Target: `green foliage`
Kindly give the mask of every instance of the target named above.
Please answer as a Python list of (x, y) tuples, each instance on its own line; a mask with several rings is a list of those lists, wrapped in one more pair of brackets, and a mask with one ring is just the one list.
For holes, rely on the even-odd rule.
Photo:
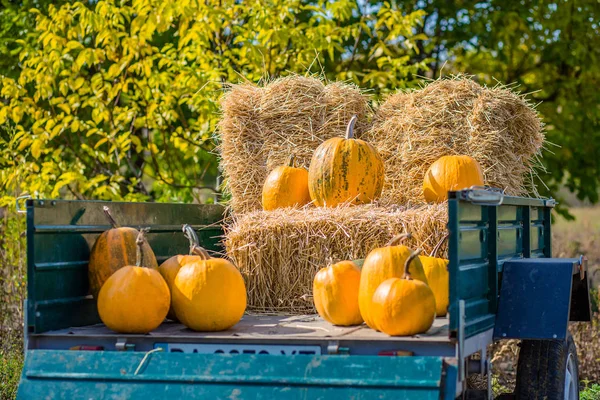
[(0, 399), (4, 400), (15, 399), (23, 365), (23, 351), (21, 338), (20, 333), (15, 332), (3, 335), (0, 345)]
[[(206, 4), (191, 0), (173, 2), (142, 0), (132, 1), (98, 1), (93, 10), (78, 2), (48, 9), (48, 15), (32, 10), (36, 15), (35, 42), (20, 52), (21, 71), (17, 79), (2, 77), (0, 112), (0, 183), (5, 205), (19, 193), (29, 193), (36, 197), (63, 197), (109, 199), (175, 201), (202, 201), (201, 190), (213, 181), (218, 172), (214, 136), (219, 114), (218, 100), (226, 82), (254, 81), (283, 74), (313, 72), (324, 73), (331, 78), (351, 79), (386, 91), (402, 85), (421, 66), (409, 64), (416, 49), (415, 42), (424, 36), (413, 34), (413, 27), (420, 22), (422, 11), (405, 15), (393, 5), (388, 3), (360, 12), (355, 1), (301, 1), (210, 1)], [(326, 71), (324, 65), (334, 66)]]
[[(600, 93), (598, 89), (600, 73), (600, 3), (595, 0), (569, 0), (557, 2), (550, 0), (517, 2), (513, 1), (491, 0), (482, 1), (466, 0), (451, 2), (440, 0), (429, 0), (416, 3), (427, 15), (422, 29), (431, 40), (423, 43), (422, 55), (435, 59), (430, 65), (431, 75), (436, 76), (441, 73), (460, 72), (476, 74), (483, 82), (495, 84), (497, 80), (503, 83), (515, 83), (515, 88), (525, 93), (530, 93), (533, 100), (540, 103), (538, 109), (546, 125), (548, 141), (558, 146), (549, 145), (543, 161), (549, 172), (540, 176), (540, 188), (545, 195), (556, 195), (559, 187), (563, 184), (581, 200), (598, 201), (600, 177)], [(406, 1), (406, 7), (412, 7), (413, 2)]]
[(600, 399), (600, 385), (598, 384), (592, 384), (588, 382), (582, 382), (584, 383), (584, 387), (585, 388), (581, 389), (580, 396), (580, 400), (596, 400)]

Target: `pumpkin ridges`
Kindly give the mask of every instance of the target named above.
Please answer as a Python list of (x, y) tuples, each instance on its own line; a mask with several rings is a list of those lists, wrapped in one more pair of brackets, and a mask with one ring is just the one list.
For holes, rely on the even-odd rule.
[(352, 325), (356, 325), (362, 323), (362, 319), (358, 307), (358, 292), (360, 281), (360, 269), (351, 261), (341, 261), (341, 262), (331, 265), (318, 271), (313, 282), (313, 295), (315, 307), (321, 317), (332, 324), (345, 326)]

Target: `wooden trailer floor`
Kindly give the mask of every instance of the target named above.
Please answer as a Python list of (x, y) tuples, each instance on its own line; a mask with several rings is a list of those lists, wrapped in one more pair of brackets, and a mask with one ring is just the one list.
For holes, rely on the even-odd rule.
[(256, 341), (282, 344), (288, 341), (314, 343), (334, 340), (345, 341), (356, 341), (415, 342), (425, 342), (446, 343), (450, 342), (448, 328), (448, 318), (437, 318), (427, 333), (408, 337), (392, 337), (369, 328), (364, 324), (359, 326), (345, 327), (331, 325), (316, 315), (290, 316), (270, 316), (246, 314), (240, 322), (231, 329), (221, 332), (195, 332), (178, 323), (167, 320), (155, 330), (146, 335), (138, 335), (134, 334), (126, 335), (115, 333), (102, 324), (51, 331), (31, 336), (41, 338), (76, 337), (89, 338), (126, 337), (130, 338), (139, 337), (150, 339), (168, 341), (217, 341), (224, 340), (228, 342), (233, 340), (248, 341)]

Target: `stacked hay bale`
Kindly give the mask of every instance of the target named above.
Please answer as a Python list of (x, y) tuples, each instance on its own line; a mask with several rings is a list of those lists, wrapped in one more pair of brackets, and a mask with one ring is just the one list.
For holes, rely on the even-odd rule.
[(219, 126), (222, 142), (220, 147), (222, 167), (227, 186), (231, 193), (230, 207), (237, 213), (245, 213), (261, 209), (261, 198), (262, 186), (269, 172), (278, 165), (283, 165), (293, 152), (298, 166), (308, 167), (313, 151), (326, 139), (344, 134), (348, 122), (354, 114), (360, 118), (355, 130), (359, 134), (367, 130), (372, 113), (368, 100), (356, 86), (340, 83), (324, 84), (321, 80), (311, 77), (294, 76), (276, 80), (262, 87), (248, 84), (236, 85), (222, 99), (223, 117)]
[[(543, 142), (542, 126), (535, 112), (523, 98), (503, 88), (485, 88), (465, 78), (435, 81), (421, 90), (392, 95), (383, 103), (374, 119), (374, 126), (369, 126), (370, 110), (367, 99), (357, 88), (338, 83), (326, 85), (313, 78), (292, 77), (273, 82), (262, 88), (248, 85), (236, 86), (223, 100), (223, 119), (220, 126), (222, 137), (222, 164), (232, 196), (233, 217), (227, 229), (225, 243), (228, 255), (240, 269), (247, 282), (249, 311), (296, 314), (315, 312), (310, 297), (313, 277), (319, 269), (332, 262), (364, 258), (372, 248), (384, 245), (395, 234), (410, 232), (414, 238), (406, 244), (412, 247), (421, 247), (427, 255), (444, 236), (447, 219), (447, 204), (423, 205), (422, 192), (423, 175), (431, 163), (441, 156), (452, 154), (470, 155), (482, 164), (486, 184), (506, 189), (508, 194), (523, 195), (533, 190), (531, 179), (535, 162)], [(384, 158), (386, 183), (381, 201), (376, 204), (348, 207), (322, 208), (310, 207), (261, 211), (261, 191), (264, 180), (271, 169), (284, 163), (291, 151), (306, 168), (315, 148), (328, 137), (343, 136), (347, 123), (353, 114), (360, 116), (356, 137), (370, 141)]]
[(374, 145), (383, 157), (386, 167), (385, 183), (382, 200), (390, 203), (405, 204), (423, 203), (422, 184), (424, 176), (430, 165), (440, 157), (448, 155), (469, 155), (480, 163), (486, 185), (502, 189), (508, 194), (518, 196), (537, 195), (534, 181), (536, 168), (544, 140), (543, 125), (532, 105), (523, 97), (502, 86), (487, 88), (465, 77), (460, 76), (452, 79), (439, 79), (418, 90), (400, 92), (387, 98), (376, 114), (373, 128), (361, 137)]
[(371, 249), (385, 245), (392, 237), (400, 232), (410, 232), (413, 237), (405, 242), (413, 248), (422, 248), (428, 255), (445, 234), (447, 209), (445, 203), (412, 208), (369, 205), (353, 206), (342, 206), (334, 208), (306, 207), (299, 209), (280, 209), (268, 212), (258, 211), (234, 219), (226, 234), (226, 247), (229, 255), (245, 275), (249, 309), (256, 311), (301, 314), (314, 312), (312, 301), (309, 297), (314, 276), (319, 269), (335, 261), (363, 259)]

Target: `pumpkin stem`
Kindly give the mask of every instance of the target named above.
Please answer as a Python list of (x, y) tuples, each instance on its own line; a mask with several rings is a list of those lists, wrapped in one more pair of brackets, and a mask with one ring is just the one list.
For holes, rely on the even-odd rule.
[(295, 154), (291, 154), (288, 159), (287, 164), (290, 167), (294, 167), (295, 161)]
[(103, 209), (105, 215), (109, 221), (113, 229), (114, 228), (119, 228), (120, 226), (116, 221), (112, 215), (108, 206), (104, 206)]
[(446, 242), (449, 237), (449, 232), (446, 232), (442, 238), (436, 245), (432, 251), (431, 254), (432, 257), (437, 257), (437, 254), (442, 245)]
[(353, 115), (347, 127), (346, 134), (346, 139), (353, 139), (354, 137), (354, 127), (358, 117), (356, 116), (358, 115)]
[(148, 231), (150, 231), (150, 227), (148, 227), (140, 229), (139, 233), (136, 239), (136, 247), (137, 245), (136, 254), (136, 266), (138, 267), (142, 267), (143, 259), (143, 247), (142, 247), (145, 241), (145, 236)]
[(416, 251), (412, 252), (408, 258), (407, 259), (404, 266), (404, 279), (409, 280), (413, 279), (412, 278), (409, 272), (409, 266), (412, 261), (422, 252), (422, 249), (417, 249)]
[(206, 250), (200, 246), (198, 237), (196, 233), (190, 225), (186, 224), (182, 227), (185, 237), (190, 241), (190, 246), (189, 255), (195, 255), (200, 256), (203, 260), (207, 260), (211, 258)]
[(405, 234), (400, 234), (393, 237), (385, 246), (386, 247), (393, 246), (398, 244), (407, 239), (411, 239), (412, 237), (413, 236), (409, 233), (403, 233)]

